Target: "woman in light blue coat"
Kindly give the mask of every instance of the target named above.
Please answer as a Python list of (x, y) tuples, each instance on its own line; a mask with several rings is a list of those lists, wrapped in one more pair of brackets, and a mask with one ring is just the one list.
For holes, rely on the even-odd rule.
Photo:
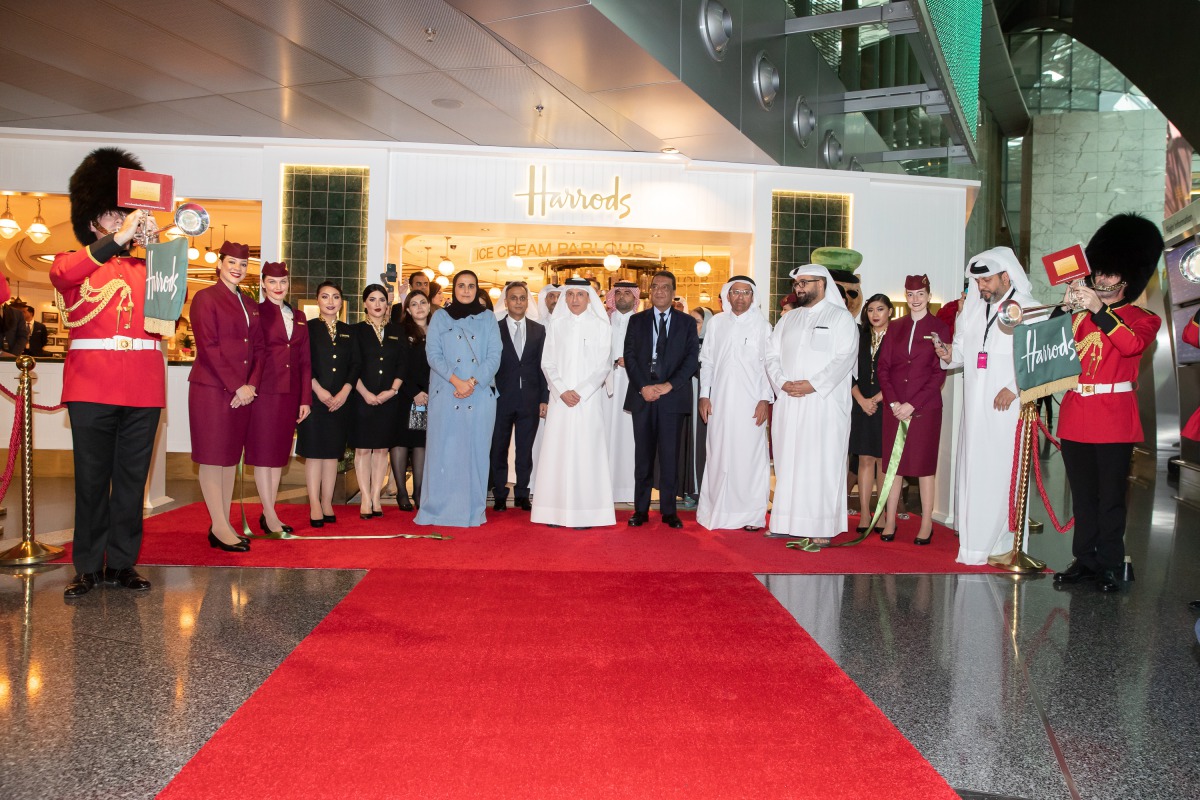
[(470, 527), (484, 524), (490, 465), (490, 448), (496, 410), (495, 375), (499, 367), (502, 345), (495, 316), (482, 298), (476, 275), (466, 269), (454, 275), (452, 303), (433, 315), (428, 324), (426, 354), (430, 370), (425, 476), (416, 524)]

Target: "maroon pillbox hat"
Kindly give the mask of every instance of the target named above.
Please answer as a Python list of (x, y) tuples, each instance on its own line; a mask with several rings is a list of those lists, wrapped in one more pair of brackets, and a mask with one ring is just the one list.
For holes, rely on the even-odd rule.
[(222, 245), (218, 252), (222, 256), (226, 256), (239, 259), (249, 259), (249, 245), (226, 241)]

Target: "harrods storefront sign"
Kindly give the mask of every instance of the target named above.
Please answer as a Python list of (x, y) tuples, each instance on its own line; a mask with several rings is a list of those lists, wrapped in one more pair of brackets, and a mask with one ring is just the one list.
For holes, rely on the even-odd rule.
[(621, 193), (620, 176), (614, 176), (610, 192), (606, 186), (601, 192), (591, 188), (551, 186), (548, 181), (547, 166), (530, 165), (528, 171), (528, 181), (525, 191), (515, 193), (514, 197), (524, 202), (527, 216), (545, 217), (555, 211), (599, 212), (616, 213), (616, 219), (623, 219), (631, 213), (631, 193)]

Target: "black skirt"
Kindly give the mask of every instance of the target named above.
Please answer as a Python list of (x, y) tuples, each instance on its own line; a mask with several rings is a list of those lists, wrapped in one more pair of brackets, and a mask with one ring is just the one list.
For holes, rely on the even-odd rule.
[[(851, 418), (851, 426), (848, 451), (850, 455), (870, 456), (878, 458), (882, 457), (882, 443), (883, 437), (882, 420), (886, 409), (881, 405), (873, 415), (868, 416), (856, 401), (852, 399)], [(880, 390), (875, 373), (878, 357), (878, 350), (873, 356), (871, 352), (871, 331), (862, 325), (860, 331), (858, 366), (858, 377), (855, 383), (862, 395), (867, 398), (875, 396)]]
[(314, 400), (310, 415), (298, 426), (296, 452), (299, 457), (319, 459), (340, 459), (345, 455), (352, 419), (352, 397), (335, 412), (331, 412), (323, 403)]

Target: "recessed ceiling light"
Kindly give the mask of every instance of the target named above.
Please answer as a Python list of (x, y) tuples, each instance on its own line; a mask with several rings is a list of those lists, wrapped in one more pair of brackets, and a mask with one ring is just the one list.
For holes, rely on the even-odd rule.
[(460, 109), (463, 105), (462, 101), (452, 98), (437, 98), (432, 101), (432, 105), (445, 109)]
[(480, 229), (480, 230), (484, 232), (489, 232), (491, 229), (488, 227), (484, 227)]
[(576, 232), (574, 231), (566, 231), (565, 233), (568, 235), (575, 235)]
[(650, 233), (649, 238), (660, 238), (661, 235), (659, 234), (651, 234)]
[(661, 153), (671, 155), (679, 153), (678, 148), (672, 146), (668, 146), (661, 149)]

